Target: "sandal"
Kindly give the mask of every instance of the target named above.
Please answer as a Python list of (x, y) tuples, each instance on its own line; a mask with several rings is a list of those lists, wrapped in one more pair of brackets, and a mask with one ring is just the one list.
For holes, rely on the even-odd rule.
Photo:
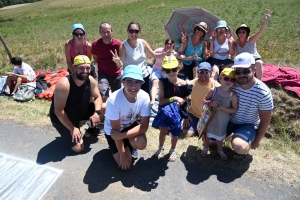
[(222, 150), (218, 151), (218, 152), (220, 156), (221, 160), (227, 160), (228, 159), (227, 155), (222, 151), (224, 150)]
[(161, 159), (164, 148), (163, 146), (159, 146), (159, 147), (155, 154), (153, 155), (155, 156), (159, 159), (160, 157)]
[(207, 147), (208, 148), (203, 148), (203, 150), (201, 152), (201, 156), (203, 157), (207, 157), (208, 152), (209, 148)]
[(171, 148), (169, 152), (170, 155), (169, 160), (171, 162), (175, 162), (177, 158), (176, 155), (175, 149), (173, 149)]

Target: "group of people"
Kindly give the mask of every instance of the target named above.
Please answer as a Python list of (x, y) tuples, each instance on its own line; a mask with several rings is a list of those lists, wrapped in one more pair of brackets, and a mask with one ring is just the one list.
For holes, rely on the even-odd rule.
[[(73, 151), (78, 153), (84, 150), (83, 136), (79, 128), (81, 120), (88, 120), (91, 133), (99, 124), (104, 117), (104, 131), (109, 147), (116, 162), (123, 170), (129, 169), (132, 163), (132, 158), (137, 157), (137, 150), (145, 149), (147, 145), (146, 133), (149, 125), (150, 110), (158, 90), (159, 110), (153, 122), (152, 126), (160, 129), (158, 150), (153, 154), (158, 158), (162, 157), (166, 135), (171, 134), (171, 147), (169, 154), (169, 161), (176, 161), (176, 144), (181, 133), (190, 136), (197, 134), (197, 124), (202, 114), (201, 104), (206, 100), (210, 100), (209, 106), (217, 110), (213, 120), (208, 124), (204, 146), (201, 155), (205, 158), (209, 151), (209, 146), (214, 142), (218, 147), (218, 152), (221, 159), (226, 160), (228, 156), (222, 151), (223, 139), (231, 135), (232, 147), (236, 153), (235, 158), (241, 158), (252, 149), (258, 148), (269, 124), (273, 107), (272, 95), (268, 87), (261, 81), (262, 73), (262, 61), (256, 49), (256, 42), (266, 28), (270, 15), (267, 9), (264, 18), (264, 23), (259, 32), (249, 37), (250, 29), (244, 23), (236, 31), (239, 39), (235, 40), (228, 34), (228, 28), (226, 22), (222, 20), (218, 22), (215, 31), (211, 35), (209, 42), (204, 40), (208, 25), (204, 21), (196, 25), (192, 36), (182, 33), (181, 43), (176, 53), (174, 49), (174, 40), (170, 39), (165, 40), (164, 47), (153, 51), (147, 41), (140, 38), (141, 27), (138, 22), (133, 21), (128, 24), (127, 30), (128, 38), (122, 42), (112, 37), (113, 31), (111, 24), (107, 22), (101, 23), (99, 27), (100, 38), (90, 43), (84, 39), (86, 32), (82, 24), (73, 24), (72, 29), (73, 38), (65, 43), (65, 52), (69, 75), (60, 79), (56, 85), (50, 110), (50, 118), (53, 125)], [(98, 71), (98, 82), (92, 75), (93, 66), (92, 59), (96, 62)], [(146, 61), (146, 56), (156, 59), (153, 68), (149, 67)], [(230, 58), (236, 54), (234, 61)]]

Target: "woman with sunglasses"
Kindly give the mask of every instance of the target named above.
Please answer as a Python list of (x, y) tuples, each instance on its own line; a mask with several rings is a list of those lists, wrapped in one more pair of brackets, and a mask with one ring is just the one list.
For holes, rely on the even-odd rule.
[(201, 156), (206, 157), (209, 151), (210, 139), (212, 138), (216, 140), (219, 155), (222, 160), (227, 160), (227, 155), (223, 151), (223, 141), (226, 136), (227, 125), (230, 120), (230, 114), (236, 113), (238, 105), (238, 101), (237, 96), (234, 92), (231, 91), (231, 87), (233, 86), (236, 81), (234, 73), (231, 68), (225, 68), (220, 74), (220, 79), (219, 79), (221, 86), (215, 88), (209, 91), (205, 99), (207, 100), (211, 99), (215, 90), (216, 90), (215, 95), (212, 101), (207, 104), (216, 109), (216, 113), (214, 115), (212, 119), (208, 124), (207, 128), (206, 137), (204, 144), (204, 147), (201, 153)]
[(221, 20), (217, 22), (217, 25), (214, 32), (212, 32), (210, 39), (210, 43), (209, 48), (210, 56), (207, 60), (211, 65), (213, 67), (212, 72), (212, 78), (213, 76), (215, 80), (218, 78), (219, 71), (227, 67), (231, 67), (233, 64), (233, 60), (231, 59), (235, 54), (235, 45), (234, 40), (230, 32), (229, 31), (226, 21), (222, 20)]
[(187, 59), (183, 60), (183, 66), (184, 64), (183, 72), (179, 74), (183, 78), (187, 80), (191, 80), (197, 78), (197, 68), (200, 62), (204, 61), (205, 59), (209, 58), (209, 55), (207, 49), (207, 43), (204, 39), (207, 32), (207, 25), (205, 22), (201, 22), (194, 27), (193, 35), (187, 37), (186, 33), (180, 33), (182, 34), (181, 43), (178, 49), (178, 52), (184, 55)]
[(112, 51), (113, 57), (113, 59), (119, 67), (124, 67), (124, 68), (129, 65), (136, 65), (142, 68), (144, 81), (146, 82), (140, 87), (150, 95), (149, 81), (150, 73), (148, 69), (149, 67), (146, 61), (146, 57), (145, 52), (150, 57), (156, 59), (162, 58), (165, 56), (170, 54), (170, 50), (165, 51), (167, 52), (158, 53), (154, 52), (151, 48), (147, 41), (143, 40), (145, 39), (140, 39), (141, 28), (139, 23), (134, 21), (130, 22), (127, 28), (128, 38), (127, 40), (123, 41), (121, 48), (120, 46), (119, 55), (120, 53), (119, 58), (116, 52), (115, 51), (115, 55)]
[(86, 55), (90, 60), (92, 55), (91, 52), (92, 46), (89, 42), (85, 40), (85, 36), (84, 38), (86, 32), (82, 24), (74, 24), (72, 27), (72, 32), (73, 38), (69, 40), (65, 43), (65, 54), (69, 73), (73, 73), (74, 71), (74, 58), (78, 55)]
[(256, 42), (262, 35), (266, 29), (267, 27), (270, 16), (270, 10), (266, 9), (264, 16), (264, 22), (258, 32), (250, 36), (249, 37), (250, 32), (250, 28), (245, 24), (243, 24), (238, 28), (236, 30), (236, 34), (238, 38), (236, 41), (236, 47), (237, 55), (244, 52), (247, 52), (253, 55), (255, 60), (255, 69), (256, 77), (260, 80), (262, 79), (263, 71), (263, 62), (260, 55), (259, 54), (256, 47)]
[[(159, 84), (159, 110), (153, 122), (152, 126), (160, 129), (159, 140), (159, 147), (155, 154), (154, 154), (157, 158), (161, 158), (163, 156), (164, 144), (166, 136), (171, 131), (171, 148), (169, 152), (169, 160), (172, 162), (176, 161), (176, 154), (175, 150), (178, 138), (181, 132), (180, 127), (182, 118), (187, 116), (187, 100), (192, 91), (192, 86), (186, 83), (186, 81), (178, 78), (178, 72), (181, 68), (176, 57), (171, 55), (165, 57), (162, 63), (162, 70), (165, 74), (167, 78), (160, 79)], [(171, 119), (166, 117), (164, 109), (165, 106), (169, 106), (173, 116), (177, 116)], [(177, 115), (174, 113), (178, 110), (171, 106), (179, 107), (178, 111)]]

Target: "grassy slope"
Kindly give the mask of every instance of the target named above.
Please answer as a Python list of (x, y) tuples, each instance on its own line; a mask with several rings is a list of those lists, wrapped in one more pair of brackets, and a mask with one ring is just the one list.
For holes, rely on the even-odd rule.
[[(66, 68), (63, 47), (64, 42), (71, 37), (71, 24), (81, 22), (87, 31), (87, 38), (90, 42), (99, 37), (98, 32), (99, 22), (106, 21), (113, 23), (114, 36), (123, 40), (127, 37), (126, 28), (130, 21), (137, 20), (142, 25), (142, 38), (146, 39), (154, 48), (161, 46), (166, 36), (163, 28), (173, 9), (181, 7), (201, 7), (226, 20), (233, 29), (246, 22), (251, 28), (252, 32), (258, 31), (263, 19), (264, 8), (269, 8), (273, 13), (267, 30), (258, 43), (258, 49), (265, 62), (282, 65), (288, 65), (300, 69), (299, 60), (299, 38), (300, 31), (299, 27), (300, 19), (298, 13), (300, 6), (297, 0), (269, 0), (259, 1), (235, 0), (230, 3), (226, 1), (210, 1), (206, 0), (198, 1), (193, 0), (179, 1), (167, 0), (163, 2), (157, 0), (153, 0), (101, 7), (90, 0), (85, 0), (85, 7), (80, 6), (79, 0), (66, 1), (52, 0), (43, 1), (10, 10), (0, 11), (0, 19), (12, 19), (9, 21), (0, 23), (0, 32), (13, 54), (23, 57), (25, 61), (29, 63), (39, 70), (52, 70), (56, 68)], [(281, 90), (273, 89), (275, 108), (272, 117), (272, 126), (266, 134), (274, 140), (263, 140), (259, 151), (250, 151), (254, 158), (247, 172), (252, 176), (261, 175), (265, 177), (271, 174), (278, 176), (278, 181), (281, 177), (285, 182), (300, 186), (299, 175), (296, 169), (300, 162), (299, 127), (298, 119), (300, 115), (299, 100)], [(46, 115), (51, 102), (37, 101), (27, 104), (20, 104), (0, 98), (0, 103), (4, 109), (0, 116), (1, 120), (10, 119), (32, 125), (41, 124), (49, 125), (49, 121)], [(196, 150), (200, 143), (192, 139), (187, 139), (179, 142), (179, 153), (185, 152), (187, 146)], [(0, 73), (11, 70), (5, 51), (0, 47)], [(150, 128), (149, 134), (151, 139), (147, 148), (153, 153), (157, 144), (157, 132)], [(236, 162), (231, 162), (227, 167), (234, 170), (241, 169)], [(199, 160), (197, 149), (191, 157), (195, 156)], [(222, 166), (224, 163), (215, 162), (215, 166)], [(100, 3), (108, 3), (106, 0)], [(29, 110), (34, 112), (27, 112)]]

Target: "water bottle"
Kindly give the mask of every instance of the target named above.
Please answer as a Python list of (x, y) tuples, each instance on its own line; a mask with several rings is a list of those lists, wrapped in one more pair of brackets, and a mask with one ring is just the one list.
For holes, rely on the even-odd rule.
[(57, 76), (57, 73), (54, 73), (50, 76), (55, 77)]

